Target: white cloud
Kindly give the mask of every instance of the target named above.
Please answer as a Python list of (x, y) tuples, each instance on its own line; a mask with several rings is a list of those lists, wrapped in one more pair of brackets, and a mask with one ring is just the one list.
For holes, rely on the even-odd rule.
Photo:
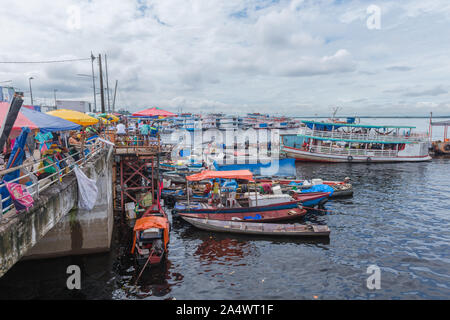
[[(86, 58), (91, 54), (107, 53), (110, 83), (113, 88), (115, 78), (119, 80), (117, 104), (133, 111), (143, 107), (155, 105), (175, 111), (179, 108), (207, 111), (213, 108), (228, 112), (273, 112), (290, 114), (310, 112), (328, 114), (331, 106), (341, 104), (343, 109), (362, 114), (373, 111), (366, 106), (375, 105), (410, 113), (409, 105), (415, 105), (414, 112), (428, 114), (428, 106), (450, 113), (446, 83), (450, 69), (447, 63), (450, 37), (448, 32), (450, 5), (444, 0), (422, 1), (382, 1), (381, 30), (368, 30), (366, 25), (368, 1), (337, 2), (330, 0), (313, 1), (263, 0), (224, 1), (218, 0), (164, 0), (140, 1), (98, 0), (24, 1), (2, 0), (3, 7), (9, 9), (0, 20), (2, 39), (0, 43), (0, 61), (29, 61)], [(29, 77), (33, 75), (33, 97), (51, 102), (54, 88), (58, 90), (58, 98), (83, 99), (93, 100), (90, 78), (76, 75), (92, 73), (90, 61), (63, 64), (0, 65), (0, 81), (10, 80), (27, 94)], [(78, 6), (80, 10), (80, 28), (70, 29), (67, 24), (69, 6)], [(426, 95), (432, 104), (419, 104), (419, 99)]]

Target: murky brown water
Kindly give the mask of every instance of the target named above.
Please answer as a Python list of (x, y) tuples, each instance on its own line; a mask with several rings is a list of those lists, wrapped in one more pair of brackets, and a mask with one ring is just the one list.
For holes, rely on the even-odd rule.
[[(353, 180), (355, 193), (353, 198), (331, 200), (326, 206), (331, 212), (308, 215), (307, 219), (328, 224), (332, 232), (329, 240), (297, 240), (217, 234), (200, 231), (178, 219), (173, 219), (168, 258), (162, 266), (154, 267), (144, 273), (137, 289), (133, 287), (134, 279), (139, 272), (127, 252), (130, 243), (118, 241), (125, 236), (117, 227), (111, 253), (35, 261), (19, 262), (0, 281), (0, 298), (39, 299), (287, 299), (312, 299), (314, 295), (322, 299), (450, 299), (450, 196), (449, 159), (437, 159), (432, 162), (396, 164), (298, 164), (297, 172), (300, 177), (309, 178), (342, 179), (348, 175)], [(71, 264), (80, 265), (82, 272), (82, 288), (79, 292), (66, 289), (66, 267)], [(367, 267), (373, 263), (381, 268), (381, 290), (371, 290), (366, 287)]]

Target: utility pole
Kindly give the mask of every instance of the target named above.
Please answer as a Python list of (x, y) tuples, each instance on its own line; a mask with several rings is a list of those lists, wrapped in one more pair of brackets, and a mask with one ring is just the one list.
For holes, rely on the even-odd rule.
[(101, 103), (101, 112), (104, 113), (105, 113), (105, 108), (104, 93), (103, 80), (102, 65), (101, 58), (101, 54), (99, 54), (99, 67), (100, 85)]
[(57, 89), (54, 89), (54, 97), (55, 107), (55, 111), (57, 108), (56, 97), (56, 93)]
[(92, 76), (93, 85), (94, 101), (94, 112), (97, 112), (96, 99), (95, 79), (94, 68), (94, 62), (95, 58), (91, 50), (91, 58)]
[(35, 78), (31, 77), (29, 77), (29, 84), (30, 90), (31, 104), (33, 107), (33, 97), (32, 93), (31, 80)]
[(112, 111), (113, 113), (115, 112), (115, 108), (116, 94), (117, 90), (118, 80), (116, 80), (114, 94), (112, 107)]
[(107, 56), (105, 53), (105, 60), (106, 76), (106, 83), (107, 91), (108, 107), (108, 113), (112, 112), (111, 111), (110, 102), (109, 88), (108, 71)]
[(8, 107), (8, 109), (5, 114), (6, 115), (3, 120), (3, 122), (0, 128), (0, 152), (3, 153), (3, 148), (12, 130), (14, 124), (16, 120), (23, 102), (23, 92), (16, 92), (13, 97), (11, 102)]

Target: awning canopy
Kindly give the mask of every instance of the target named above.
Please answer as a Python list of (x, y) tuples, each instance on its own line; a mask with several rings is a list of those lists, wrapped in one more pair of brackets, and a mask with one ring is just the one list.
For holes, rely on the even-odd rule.
[(450, 120), (446, 120), (444, 121), (433, 122), (431, 123), (432, 125), (433, 126), (450, 126)]
[(155, 216), (145, 216), (137, 219), (133, 230), (134, 230), (132, 253), (134, 252), (136, 241), (136, 232), (137, 232), (151, 228), (156, 228), (164, 230), (163, 237), (164, 235), (164, 246), (167, 250), (167, 245), (169, 241), (169, 224), (167, 219), (163, 217)]
[[(76, 130), (80, 129), (80, 125), (74, 123), (60, 118), (33, 110), (25, 106), (22, 106), (17, 117), (12, 130), (20, 131), (23, 127), (27, 127), (31, 130), (38, 129), (44, 132), (51, 132), (71, 130)], [(0, 123), (4, 123), (3, 122), (8, 110), (9, 103), (5, 102), (0, 102)]]
[(48, 112), (47, 113), (47, 114), (76, 123), (83, 126), (95, 125), (99, 120), (93, 117), (87, 115), (81, 112), (65, 109), (58, 109)]
[(217, 171), (205, 170), (201, 172), (190, 176), (186, 176), (187, 181), (199, 181), (203, 180), (220, 178), (227, 179), (241, 179), (246, 180), (253, 181), (253, 174), (248, 170), (239, 170), (221, 171)]
[(136, 112), (132, 114), (132, 116), (139, 117), (157, 117), (161, 116), (166, 117), (177, 116), (177, 115), (171, 112), (154, 107), (155, 108), (151, 108)]
[(331, 131), (338, 128), (343, 127), (366, 128), (385, 129), (383, 128), (390, 129), (394, 128), (397, 129), (408, 129), (417, 128), (414, 126), (405, 126), (383, 125), (369, 125), (349, 123), (341, 123), (323, 122), (304, 120), (301, 121), (309, 128), (321, 131)]

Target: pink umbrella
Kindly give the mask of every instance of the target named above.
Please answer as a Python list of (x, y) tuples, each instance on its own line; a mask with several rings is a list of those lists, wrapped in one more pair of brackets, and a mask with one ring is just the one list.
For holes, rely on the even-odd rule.
[(132, 116), (151, 117), (157, 117), (162, 116), (164, 117), (177, 116), (176, 114), (154, 107), (155, 108), (151, 108), (140, 111), (132, 114)]

